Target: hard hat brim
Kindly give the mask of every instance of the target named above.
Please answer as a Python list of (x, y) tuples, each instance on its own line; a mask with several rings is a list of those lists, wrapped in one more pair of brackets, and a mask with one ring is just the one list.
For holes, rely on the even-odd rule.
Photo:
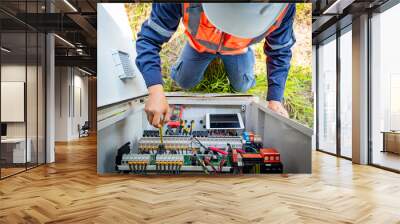
[(286, 3), (202, 3), (203, 10), (208, 19), (215, 27), (224, 32), (237, 37), (244, 38), (254, 38), (259, 36), (266, 32), (275, 22), (280, 14), (288, 4)]

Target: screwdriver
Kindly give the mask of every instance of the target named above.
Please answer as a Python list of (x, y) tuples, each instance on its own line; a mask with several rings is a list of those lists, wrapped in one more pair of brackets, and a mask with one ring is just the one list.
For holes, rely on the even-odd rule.
[(163, 126), (164, 122), (162, 122), (159, 128), (160, 143), (158, 148), (157, 155), (158, 153), (163, 154), (165, 151), (165, 145), (163, 143)]
[(159, 129), (160, 140), (160, 144), (163, 145), (163, 127), (162, 125)]

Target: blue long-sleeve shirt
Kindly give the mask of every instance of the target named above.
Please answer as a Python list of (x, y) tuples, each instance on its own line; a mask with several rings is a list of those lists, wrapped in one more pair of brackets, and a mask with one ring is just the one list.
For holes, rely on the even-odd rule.
[[(141, 72), (146, 83), (147, 87), (158, 84), (162, 84), (161, 63), (159, 53), (163, 44), (169, 40), (178, 27), (182, 14), (182, 3), (153, 3), (152, 10), (149, 18), (143, 23), (136, 42), (137, 57), (136, 58), (136, 64)], [(295, 12), (295, 4), (289, 4), (288, 10), (280, 26), (265, 38), (264, 52), (267, 56), (267, 61), (268, 89), (267, 100), (271, 100), (282, 101), (287, 77), (290, 66), (290, 61), (292, 56), (291, 47), (295, 44), (295, 39), (293, 31), (293, 23)]]

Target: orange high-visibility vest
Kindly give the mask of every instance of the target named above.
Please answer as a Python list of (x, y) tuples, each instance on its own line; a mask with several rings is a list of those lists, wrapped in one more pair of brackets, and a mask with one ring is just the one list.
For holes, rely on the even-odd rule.
[(244, 53), (247, 51), (247, 47), (264, 39), (268, 35), (279, 27), (287, 11), (288, 7), (287, 5), (281, 12), (273, 25), (265, 32), (261, 35), (255, 38), (239, 38), (223, 32), (217, 29), (207, 18), (200, 3), (183, 3), (183, 23), (185, 27), (185, 33), (187, 36), (190, 45), (199, 52), (218, 53), (226, 55), (232, 55)]

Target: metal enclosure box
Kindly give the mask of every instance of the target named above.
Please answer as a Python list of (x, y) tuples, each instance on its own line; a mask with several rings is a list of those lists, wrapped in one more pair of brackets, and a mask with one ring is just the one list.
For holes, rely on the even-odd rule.
[[(260, 101), (255, 97), (243, 95), (193, 95), (172, 93), (168, 95), (168, 104), (179, 104), (188, 106), (190, 109), (187, 116), (201, 116), (206, 113), (224, 112), (241, 113), (245, 126), (246, 130), (254, 132), (262, 136), (264, 146), (278, 149), (281, 155), (281, 159), (284, 166), (284, 173), (311, 173), (311, 160), (312, 140), (313, 130), (301, 124), (276, 114), (268, 109), (265, 101)], [(138, 99), (104, 107), (98, 108), (97, 170), (99, 174), (116, 173), (115, 164), (115, 158), (119, 147), (128, 142), (135, 148), (144, 130), (151, 128), (147, 121), (144, 109), (144, 98), (138, 98)]]

